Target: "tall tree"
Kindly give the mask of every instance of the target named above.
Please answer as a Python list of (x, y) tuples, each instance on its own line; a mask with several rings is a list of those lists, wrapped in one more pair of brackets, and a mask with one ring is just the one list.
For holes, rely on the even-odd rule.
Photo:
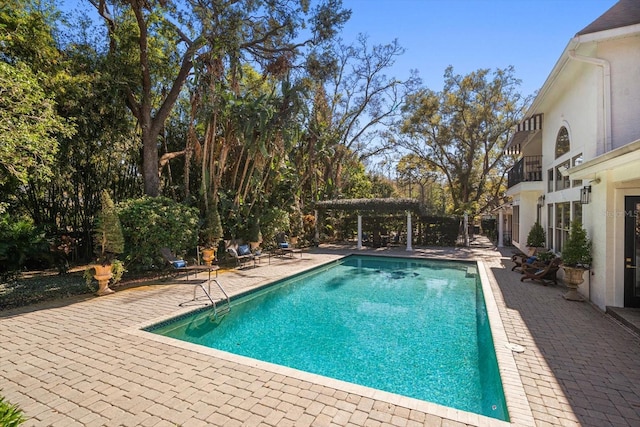
[(11, 182), (24, 186), (31, 178), (47, 182), (53, 177), (54, 160), (59, 147), (59, 140), (71, 136), (74, 132), (73, 123), (59, 114), (56, 104), (56, 92), (71, 77), (58, 65), (60, 56), (52, 34), (53, 30), (49, 21), (54, 19), (52, 9), (44, 3), (39, 11), (29, 0), (8, 0), (6, 7), (0, 8), (0, 186)]
[(434, 168), (432, 164), (423, 161), (420, 157), (411, 153), (401, 157), (397, 163), (396, 168), (398, 183), (404, 187), (403, 196), (411, 198), (418, 198), (425, 207), (434, 212), (438, 211), (442, 212), (445, 209), (438, 209), (442, 204), (442, 192), (444, 191), (440, 177), (441, 173)]
[(74, 129), (67, 120), (57, 114), (54, 100), (47, 96), (39, 83), (37, 75), (27, 66), (20, 62), (15, 67), (0, 61), (0, 186), (14, 180), (23, 185), (27, 183), (30, 177), (48, 181), (53, 175), (52, 168), (58, 148), (57, 135), (70, 135)]
[(343, 169), (353, 159), (362, 162), (388, 148), (381, 135), (400, 115), (399, 105), (403, 103), (406, 96), (417, 88), (420, 80), (414, 72), (405, 81), (385, 74), (405, 51), (396, 40), (386, 45), (370, 45), (367, 36), (359, 35), (357, 41), (351, 44), (339, 43), (331, 49), (311, 57), (308, 64), (312, 79), (322, 86), (315, 90), (313, 104), (313, 114), (310, 118), (308, 144), (314, 144), (306, 149), (310, 168), (317, 168), (316, 159), (324, 159), (324, 191), (320, 191), (319, 197), (335, 198), (341, 193)]
[(470, 212), (477, 213), (487, 206), (492, 200), (482, 199), (489, 185), (495, 193), (493, 199), (499, 196), (500, 182), (504, 182), (504, 171), (497, 170), (504, 155), (504, 147), (523, 110), (526, 100), (517, 91), (520, 81), (514, 77), (514, 68), (498, 69), (491, 74), (489, 69), (481, 69), (464, 76), (454, 74), (452, 66), (445, 70), (445, 85), (440, 93), (425, 88), (410, 96), (402, 109), (404, 119), (399, 129), (403, 136), (399, 144), (444, 175), (452, 198), (454, 213)]
[(193, 57), (202, 45), (202, 39), (192, 39), (187, 30), (187, 25), (173, 1), (163, 1), (128, 0), (124, 2), (128, 7), (120, 8), (122, 2), (114, 1), (112, 6), (105, 0), (90, 0), (106, 23), (110, 42), (109, 49), (112, 59), (122, 70), (121, 82), (126, 96), (127, 105), (137, 121), (141, 131), (142, 153), (142, 170), (145, 194), (158, 197), (160, 186), (159, 169), (158, 138), (191, 70)]
[[(109, 30), (111, 54), (127, 65), (132, 77), (125, 81), (128, 106), (138, 121), (141, 131), (145, 193), (152, 196), (159, 195), (158, 148), (158, 137), (190, 73), (195, 62), (205, 65), (197, 72), (206, 74), (213, 82), (228, 73), (236, 74), (242, 61), (252, 61), (270, 70), (287, 68), (299, 49), (308, 44), (320, 43), (333, 37), (337, 28), (348, 18), (349, 13), (341, 8), (341, 0), (324, 0), (312, 12), (306, 0), (189, 0), (182, 4), (169, 0), (127, 0), (125, 9), (118, 9), (122, 2), (114, 1), (112, 7), (108, 7), (107, 0), (90, 0), (104, 19)], [(299, 42), (299, 30), (308, 24), (311, 30), (309, 37)], [(132, 58), (133, 48), (131, 38), (135, 38), (137, 58)], [(121, 11), (118, 16), (111, 11)]]
[[(117, 75), (111, 74), (105, 56), (95, 47), (102, 46), (103, 35), (96, 31), (91, 20), (85, 16), (71, 23), (64, 19), (51, 0), (9, 0), (10, 8), (0, 7), (0, 101), (0, 152), (11, 153), (10, 166), (14, 172), (10, 186), (0, 187), (4, 195), (0, 199), (11, 203), (12, 213), (28, 214), (49, 236), (71, 232), (78, 237), (84, 234), (82, 242), (88, 243), (94, 215), (100, 206), (100, 190), (107, 188), (117, 201), (138, 194), (141, 188), (136, 162), (139, 155), (137, 145), (131, 149), (134, 137), (132, 122), (116, 83)], [(90, 254), (90, 245), (78, 247), (80, 256)]]

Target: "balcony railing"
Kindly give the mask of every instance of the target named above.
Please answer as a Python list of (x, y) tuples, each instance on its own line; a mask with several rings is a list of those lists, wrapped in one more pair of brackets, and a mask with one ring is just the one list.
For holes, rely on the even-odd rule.
[(526, 156), (519, 160), (508, 172), (508, 189), (522, 182), (542, 181), (542, 155), (538, 156)]

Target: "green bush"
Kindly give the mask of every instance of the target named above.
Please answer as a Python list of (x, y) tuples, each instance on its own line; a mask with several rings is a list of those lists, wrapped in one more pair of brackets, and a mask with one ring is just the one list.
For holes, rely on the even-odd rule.
[(125, 254), (127, 261), (128, 269), (148, 269), (161, 266), (162, 262), (158, 251), (163, 247), (167, 247), (176, 253), (183, 254), (190, 250), (195, 251), (198, 240), (199, 228), (199, 209), (185, 206), (165, 197), (145, 197), (138, 199), (130, 200), (119, 204), (118, 209), (125, 239)]
[(0, 217), (0, 271), (12, 271), (19, 270), (25, 267), (40, 268), (46, 268), (50, 266), (51, 262), (51, 258), (49, 250), (49, 244), (45, 237), (44, 232), (34, 225), (33, 221), (29, 218), (16, 218), (5, 214)]
[(458, 236), (460, 229), (460, 219), (455, 217), (429, 216), (425, 217), (421, 217), (420, 220), (423, 225), (423, 244), (431, 246), (455, 246), (457, 242)]
[(263, 240), (263, 246), (265, 249), (269, 249), (275, 245), (276, 241), (276, 234), (288, 230), (290, 225), (289, 216), (286, 211), (275, 206), (274, 208), (266, 209), (261, 213), (260, 222), (260, 228)]
[(27, 420), (24, 417), (21, 409), (16, 405), (11, 404), (3, 399), (5, 398), (0, 395), (0, 426), (7, 427), (12, 427), (17, 426), (21, 424)]

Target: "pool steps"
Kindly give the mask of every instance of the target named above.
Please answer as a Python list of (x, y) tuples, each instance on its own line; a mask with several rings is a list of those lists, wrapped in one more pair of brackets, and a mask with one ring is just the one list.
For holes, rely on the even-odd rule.
[[(229, 313), (230, 311), (230, 298), (227, 293), (216, 278), (207, 280), (207, 289), (202, 282), (194, 286), (194, 292), (193, 299), (189, 302), (197, 300), (196, 292), (199, 287), (209, 300), (214, 311), (214, 320)], [(211, 282), (215, 283), (224, 296), (224, 298), (219, 300), (217, 305), (215, 301), (211, 295)], [(180, 306), (186, 303), (181, 303)]]
[[(222, 286), (217, 279), (212, 279), (216, 284), (224, 296), (224, 300), (219, 301), (221, 305), (217, 306), (213, 299), (211, 298), (210, 294), (206, 296), (208, 296), (212, 303), (214, 310), (214, 316), (216, 319), (220, 316), (222, 316), (230, 312), (230, 299), (228, 295)], [(209, 287), (211, 282), (209, 281)], [(226, 299), (226, 305), (224, 302)], [(204, 291), (204, 286), (203, 289)]]

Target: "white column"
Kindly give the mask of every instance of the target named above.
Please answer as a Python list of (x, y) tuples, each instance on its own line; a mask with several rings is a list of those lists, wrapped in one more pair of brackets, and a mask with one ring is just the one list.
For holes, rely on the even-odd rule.
[(314, 242), (314, 244), (318, 245), (319, 247), (319, 230), (318, 219), (319, 221), (318, 209), (314, 210), (315, 220)]
[(407, 244), (406, 251), (413, 251), (412, 246), (412, 229), (411, 216), (411, 212), (407, 210)]
[(362, 249), (362, 218), (361, 214), (358, 214), (357, 225), (357, 230), (358, 228), (357, 235), (357, 248), (358, 250)]
[(464, 246), (467, 247), (468, 247), (470, 242), (469, 243), (468, 224), (468, 214), (466, 211), (464, 214), (463, 228), (464, 242)]
[(498, 239), (497, 246), (499, 247), (503, 247), (504, 235), (504, 214), (503, 209), (499, 209), (498, 222)]

